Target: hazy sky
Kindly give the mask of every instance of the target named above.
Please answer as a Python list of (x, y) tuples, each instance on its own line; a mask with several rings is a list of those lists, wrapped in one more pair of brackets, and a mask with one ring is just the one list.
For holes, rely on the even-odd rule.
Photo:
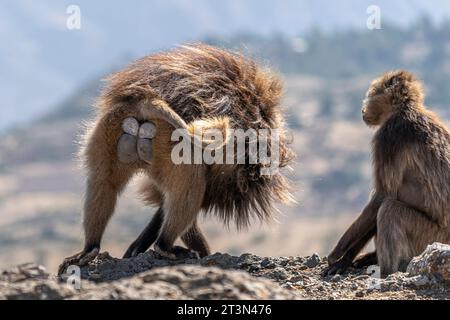
[[(0, 129), (12, 124), (19, 123), (46, 112), (87, 80), (103, 74), (118, 62), (149, 53), (156, 49), (170, 47), (182, 42), (197, 40), (208, 34), (228, 34), (245, 31), (267, 34), (278, 32), (293, 36), (315, 25), (327, 30), (341, 28), (366, 28), (367, 7), (373, 3), (381, 7), (382, 19), (405, 25), (418, 16), (427, 12), (436, 22), (450, 15), (450, 1), (442, 0), (377, 0), (304, 0), (224, 0), (220, 1), (204, 0), (134, 0), (130, 1), (82, 0), (61, 1), (45, 0), (0, 0), (0, 92), (2, 99), (0, 110)], [(68, 15), (66, 11), (70, 4), (77, 5), (81, 11), (81, 30), (69, 30), (66, 25)]]

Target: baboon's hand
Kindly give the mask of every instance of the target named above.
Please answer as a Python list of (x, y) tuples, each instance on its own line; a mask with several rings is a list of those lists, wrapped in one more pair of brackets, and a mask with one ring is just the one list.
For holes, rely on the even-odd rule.
[(328, 265), (331, 266), (331, 265), (336, 263), (341, 257), (342, 256), (338, 257), (334, 256), (336, 255), (330, 254), (331, 255), (327, 256)]
[(377, 255), (376, 251), (374, 252), (368, 253), (360, 255), (353, 261), (352, 266), (352, 267), (356, 269), (360, 269), (365, 268), (372, 265), (376, 265), (378, 262)]
[(352, 264), (352, 261), (348, 261), (350, 260), (343, 258), (339, 260), (329, 264), (329, 267), (328, 267), (323, 271), (322, 276), (324, 277), (333, 275), (337, 274), (341, 274), (345, 273)]
[(330, 253), (327, 257), (328, 264), (331, 266), (331, 265), (335, 263), (339, 260), (344, 257), (346, 252), (344, 251), (343, 247), (338, 244)]
[(59, 267), (58, 270), (58, 274), (59, 276), (63, 274), (69, 266), (74, 265), (80, 266), (80, 267), (85, 265), (89, 263), (91, 261), (95, 259), (95, 258), (99, 253), (100, 248), (99, 247), (95, 247), (88, 250), (84, 250), (81, 252), (65, 259)]

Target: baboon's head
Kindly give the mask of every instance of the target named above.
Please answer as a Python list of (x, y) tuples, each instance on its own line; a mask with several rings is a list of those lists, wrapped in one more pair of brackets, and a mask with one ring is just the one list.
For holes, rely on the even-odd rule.
[(372, 82), (364, 100), (362, 109), (363, 119), (368, 126), (377, 126), (383, 124), (390, 116), (399, 111), (409, 108), (422, 108), (424, 96), (422, 83), (416, 79), (413, 74), (407, 71), (392, 71), (384, 74)]

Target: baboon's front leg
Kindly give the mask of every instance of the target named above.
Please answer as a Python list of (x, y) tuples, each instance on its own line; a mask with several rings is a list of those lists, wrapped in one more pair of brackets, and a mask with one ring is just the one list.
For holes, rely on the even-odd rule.
[(374, 193), (370, 201), (361, 214), (345, 233), (328, 257), (328, 262), (330, 267), (325, 270), (324, 274), (328, 275), (345, 272), (351, 265), (354, 259), (372, 237), (376, 235), (377, 225), (377, 213), (383, 201), (383, 196), (376, 193)]
[(127, 258), (134, 257), (143, 252), (147, 251), (150, 247), (155, 241), (160, 231), (161, 226), (163, 222), (164, 216), (163, 208), (159, 208), (148, 225), (145, 228), (139, 236), (130, 246), (127, 250), (123, 257), (123, 258)]
[(376, 232), (376, 224), (372, 228), (368, 229), (365, 234), (359, 235), (357, 241), (353, 243), (344, 255), (339, 259), (333, 263), (330, 263), (329, 267), (324, 271), (324, 275), (331, 275), (344, 273), (353, 263), (353, 261), (358, 254), (364, 247), (371, 238), (375, 236)]
[(199, 226), (197, 222), (195, 222), (181, 237), (182, 240), (187, 247), (192, 250), (198, 252), (199, 256), (202, 258), (211, 254), (209, 245)]
[(122, 124), (127, 115), (120, 112), (118, 111), (109, 113), (99, 120), (91, 132), (87, 141), (84, 152), (85, 160), (85, 164), (87, 168), (87, 183), (84, 207), (84, 217), (83, 222), (85, 237), (85, 243), (83, 251), (75, 255), (64, 260), (59, 269), (59, 274), (63, 273), (68, 266), (73, 264), (78, 265), (84, 265), (95, 258), (99, 252), (101, 240), (107, 224), (114, 211), (118, 195), (132, 176), (136, 169), (135, 165), (131, 160), (132, 156), (127, 158), (127, 161), (119, 161), (120, 155), (118, 146), (123, 140), (123, 136), (129, 136), (129, 134), (123, 131)]

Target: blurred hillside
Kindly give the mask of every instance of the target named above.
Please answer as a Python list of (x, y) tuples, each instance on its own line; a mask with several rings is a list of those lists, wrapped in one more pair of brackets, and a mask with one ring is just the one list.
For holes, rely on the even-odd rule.
[[(205, 227), (213, 249), (237, 254), (246, 251), (261, 255), (307, 255), (315, 251), (325, 255), (351, 220), (365, 204), (370, 188), (370, 140), (373, 132), (360, 121), (360, 105), (370, 81), (379, 74), (390, 69), (406, 68), (416, 72), (427, 84), (427, 103), (450, 123), (450, 22), (435, 27), (428, 19), (421, 19), (408, 29), (391, 26), (375, 31), (344, 31), (329, 33), (313, 30), (300, 39), (282, 35), (266, 36), (243, 34), (227, 37), (208, 37), (205, 42), (239, 50), (255, 57), (264, 64), (271, 65), (283, 74), (286, 93), (284, 101), (298, 159), (295, 164), (293, 174), (298, 205), (291, 208), (281, 208), (280, 223), (270, 227), (256, 227), (242, 234), (224, 230), (219, 222), (207, 220)], [(34, 261), (53, 267), (65, 256), (81, 248), (81, 229), (79, 224), (82, 201), (83, 175), (76, 160), (78, 136), (83, 132), (82, 123), (91, 117), (92, 104), (102, 88), (98, 78), (87, 83), (51, 112), (29, 125), (11, 131), (0, 138), (0, 267), (16, 264), (25, 261)], [(148, 220), (152, 211), (143, 207), (135, 198), (133, 183), (122, 199), (107, 233), (103, 247), (119, 257)]]

